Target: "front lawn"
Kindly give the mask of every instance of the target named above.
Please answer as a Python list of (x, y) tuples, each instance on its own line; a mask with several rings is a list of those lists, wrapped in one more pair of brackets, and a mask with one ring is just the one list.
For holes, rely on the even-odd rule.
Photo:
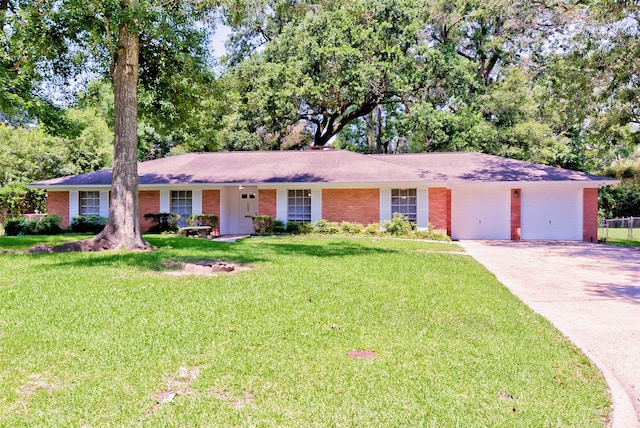
[[(159, 249), (144, 253), (0, 254), (0, 426), (450, 426), (604, 426), (611, 405), (602, 375), (556, 330), (516, 299), (488, 272), (453, 244), (371, 238), (254, 238), (232, 243), (173, 237), (147, 237)], [(176, 276), (165, 274), (176, 262), (208, 259), (232, 260), (253, 269), (217, 276)], [(0, 250), (25, 247), (18, 238), (0, 238)], [(366, 351), (375, 359), (351, 358), (349, 351)]]

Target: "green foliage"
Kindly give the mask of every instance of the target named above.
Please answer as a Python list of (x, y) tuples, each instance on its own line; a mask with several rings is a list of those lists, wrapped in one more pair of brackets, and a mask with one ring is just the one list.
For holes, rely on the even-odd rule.
[(602, 175), (608, 177), (615, 178), (624, 182), (640, 182), (640, 164), (635, 165), (629, 164), (620, 164), (622, 165), (610, 166), (603, 170)]
[(304, 235), (313, 233), (314, 229), (313, 223), (286, 222), (286, 233), (293, 234), (304, 234)]
[(403, 215), (399, 213), (393, 213), (392, 220), (386, 221), (383, 225), (383, 229), (388, 233), (395, 236), (408, 236), (412, 231), (416, 229), (416, 224), (409, 222), (407, 218)]
[(599, 189), (599, 205), (600, 215), (606, 218), (610, 218), (636, 216), (640, 216), (640, 182), (634, 181), (628, 181), (614, 186), (607, 186)]
[(380, 223), (373, 223), (366, 225), (364, 229), (363, 228), (363, 233), (369, 235), (380, 235), (381, 233), (381, 227)]
[(189, 216), (186, 222), (188, 226), (211, 226), (215, 230), (218, 226), (218, 216), (214, 214), (193, 214)]
[(67, 117), (79, 125), (79, 134), (74, 138), (67, 142), (68, 152), (67, 157), (78, 173), (97, 171), (111, 166), (113, 153), (113, 131), (109, 127), (98, 111), (92, 108), (78, 109), (73, 108), (66, 110)]
[(24, 220), (19, 218), (12, 218), (5, 221), (4, 227), (4, 234), (7, 236), (19, 236), (24, 229)]
[[(393, 101), (414, 89), (423, 74), (415, 73), (415, 66), (419, 59), (414, 50), (417, 46), (419, 29), (414, 2), (410, 0), (396, 1), (370, 1), (358, 0), (349, 2), (328, 2), (311, 5), (300, 5), (296, 12), (286, 16), (263, 50), (253, 54), (234, 68), (234, 73), (245, 86), (239, 92), (245, 95), (241, 105), (251, 110), (256, 121), (253, 125), (254, 131), (263, 128), (277, 137), (290, 133), (299, 122), (314, 128), (311, 132), (315, 145), (322, 145), (352, 121), (371, 112), (377, 105)], [(250, 19), (242, 25), (249, 27), (255, 24)], [(287, 13), (289, 9), (281, 8), (277, 12)], [(301, 144), (302, 139), (289, 146)]]
[(363, 224), (357, 223), (353, 223), (344, 221), (340, 223), (340, 233), (345, 234), (350, 235), (348, 234), (356, 235), (361, 234), (364, 228)]
[(147, 232), (150, 233), (154, 233), (177, 232), (179, 229), (178, 220), (181, 216), (179, 214), (171, 213), (145, 213), (143, 217), (146, 219), (151, 219), (153, 223)]
[(607, 167), (602, 173), (605, 176), (621, 180), (621, 184), (608, 186), (599, 189), (599, 210), (602, 217), (608, 218), (640, 216), (640, 165), (630, 163)]
[(253, 227), (256, 235), (262, 235), (275, 233), (276, 227), (276, 219), (271, 216), (265, 215), (260, 215), (256, 216), (252, 216)]
[(18, 217), (24, 214), (42, 212), (46, 212), (46, 192), (40, 189), (28, 189), (24, 183), (13, 183), (0, 187), (0, 225), (8, 218), (13, 218)]
[(3, 143), (3, 148), (0, 152), (0, 185), (18, 182), (27, 182), (72, 174), (77, 171), (69, 156), (69, 148), (61, 138), (48, 135), (42, 128), (14, 128), (0, 123), (0, 139)]
[(73, 217), (71, 222), (70, 227), (71, 232), (75, 233), (92, 234), (96, 234), (100, 232), (104, 227), (107, 223), (108, 219), (104, 217), (95, 215), (89, 216), (79, 216)]
[(7, 220), (4, 226), (5, 236), (31, 235), (54, 235), (64, 233), (64, 231), (60, 224), (61, 217), (54, 214), (45, 217), (39, 221), (26, 221), (23, 219), (11, 219)]
[[(284, 222), (267, 215), (261, 215), (257, 216), (252, 216), (253, 225), (255, 234), (259, 235), (274, 234), (279, 234), (287, 232), (290, 233), (299, 233), (298, 229), (294, 230), (294, 228), (288, 229)], [(289, 223), (292, 225), (298, 225), (298, 223)]]
[(330, 222), (324, 219), (320, 219), (314, 223), (314, 233), (321, 234), (330, 235), (335, 234), (339, 234), (341, 230), (340, 228), (340, 224), (336, 222)]

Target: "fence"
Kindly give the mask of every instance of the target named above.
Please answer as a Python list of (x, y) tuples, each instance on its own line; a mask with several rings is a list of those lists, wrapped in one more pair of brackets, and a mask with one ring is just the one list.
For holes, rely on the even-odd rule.
[(599, 238), (604, 240), (613, 239), (621, 239), (640, 240), (640, 216), (630, 217), (610, 219), (600, 219), (600, 225)]

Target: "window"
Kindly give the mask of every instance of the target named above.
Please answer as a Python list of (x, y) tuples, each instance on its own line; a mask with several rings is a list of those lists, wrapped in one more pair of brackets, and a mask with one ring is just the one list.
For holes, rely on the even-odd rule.
[(100, 215), (100, 191), (79, 191), (79, 215), (82, 216)]
[(288, 190), (288, 204), (287, 221), (293, 222), (306, 223), (311, 221), (311, 190)]
[(417, 189), (392, 189), (391, 192), (392, 199), (391, 206), (392, 213), (399, 213), (403, 215), (411, 222), (416, 222), (417, 204)]
[(188, 217), (192, 214), (192, 191), (186, 191), (183, 190), (179, 191), (171, 191), (171, 212), (178, 214), (182, 217), (178, 220), (178, 224), (184, 226)]

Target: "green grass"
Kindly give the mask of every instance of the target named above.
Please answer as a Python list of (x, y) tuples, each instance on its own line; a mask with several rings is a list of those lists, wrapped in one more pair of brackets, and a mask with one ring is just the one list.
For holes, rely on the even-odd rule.
[[(588, 360), (546, 321), (529, 310), (497, 282), (496, 278), (452, 244), (384, 239), (258, 238), (229, 243), (175, 237), (148, 237), (158, 250), (144, 253), (113, 252), (70, 254), (0, 254), (0, 426), (435, 426), (603, 426), (611, 406), (603, 378)], [(251, 264), (251, 270), (218, 277), (168, 276), (164, 263), (215, 258)], [(0, 248), (22, 248), (36, 242), (22, 238), (0, 238)], [(370, 350), (379, 354), (375, 360), (353, 360), (346, 353), (351, 350)], [(171, 402), (157, 404), (167, 390), (180, 393)]]
[(627, 228), (599, 228), (598, 232), (598, 236), (600, 240), (605, 240), (609, 244), (623, 246), (627, 246), (640, 247), (640, 228), (634, 228), (632, 232), (633, 239), (629, 239), (629, 232)]

